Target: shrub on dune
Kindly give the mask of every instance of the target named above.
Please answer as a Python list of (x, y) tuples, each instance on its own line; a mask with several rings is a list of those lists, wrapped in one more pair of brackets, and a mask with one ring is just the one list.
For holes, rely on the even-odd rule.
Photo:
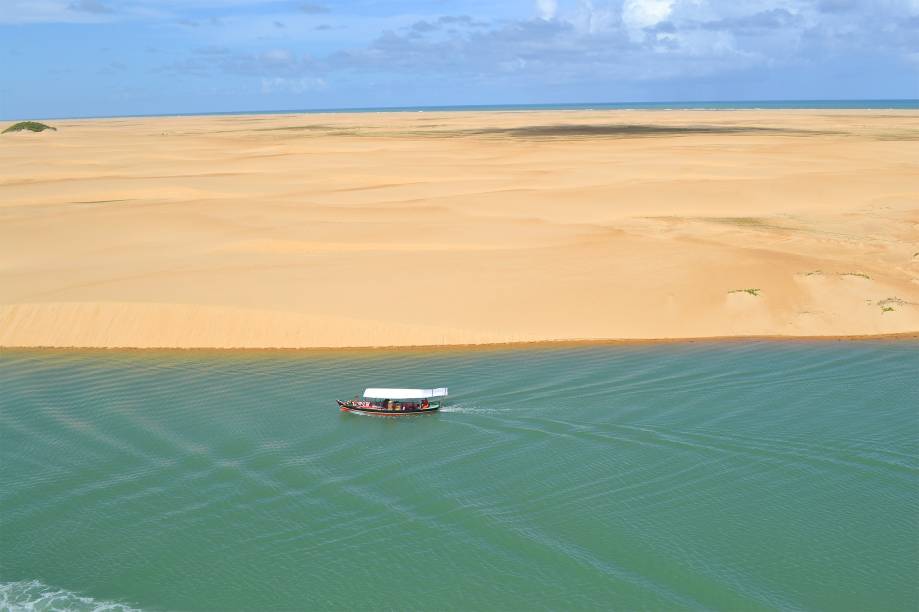
[(41, 132), (47, 130), (57, 131), (55, 128), (42, 123), (31, 121), (22, 121), (24, 122), (19, 122), (5, 129), (2, 133), (27, 131), (36, 132)]

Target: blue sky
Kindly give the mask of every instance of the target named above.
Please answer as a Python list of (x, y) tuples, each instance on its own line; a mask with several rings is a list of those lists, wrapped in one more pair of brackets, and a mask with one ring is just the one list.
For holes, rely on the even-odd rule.
[(328, 0), (0, 0), (0, 57), (5, 75), (0, 88), (0, 117), (11, 118), (423, 105), (781, 99), (852, 99), (919, 98), (919, 0)]

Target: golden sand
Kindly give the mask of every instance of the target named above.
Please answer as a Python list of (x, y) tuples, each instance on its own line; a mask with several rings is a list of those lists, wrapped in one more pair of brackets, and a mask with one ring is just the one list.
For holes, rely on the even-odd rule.
[(594, 339), (876, 335), (919, 331), (919, 112), (915, 111), (600, 111), (319, 114), (49, 121), (60, 131), (0, 136), (0, 346), (163, 347), (323, 347), (464, 344)]

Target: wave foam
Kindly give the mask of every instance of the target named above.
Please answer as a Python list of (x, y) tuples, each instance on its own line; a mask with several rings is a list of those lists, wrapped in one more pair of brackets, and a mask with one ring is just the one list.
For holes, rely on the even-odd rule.
[(56, 611), (61, 610), (81, 612), (85, 611), (100, 612), (140, 612), (137, 608), (116, 602), (101, 601), (69, 591), (48, 586), (37, 580), (0, 583), (0, 610), (8, 612)]
[(489, 414), (507, 412), (511, 409), (507, 408), (490, 408), (471, 405), (455, 404), (451, 404), (441, 408), (439, 411), (446, 413), (466, 413)]

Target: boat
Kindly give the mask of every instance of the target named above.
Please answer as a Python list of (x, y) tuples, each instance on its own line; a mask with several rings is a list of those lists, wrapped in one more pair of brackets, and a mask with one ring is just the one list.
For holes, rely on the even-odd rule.
[(442, 407), (448, 394), (448, 388), (418, 389), (374, 388), (367, 388), (364, 392), (363, 397), (346, 401), (336, 400), (341, 411), (375, 415), (396, 416), (405, 416), (436, 412)]

